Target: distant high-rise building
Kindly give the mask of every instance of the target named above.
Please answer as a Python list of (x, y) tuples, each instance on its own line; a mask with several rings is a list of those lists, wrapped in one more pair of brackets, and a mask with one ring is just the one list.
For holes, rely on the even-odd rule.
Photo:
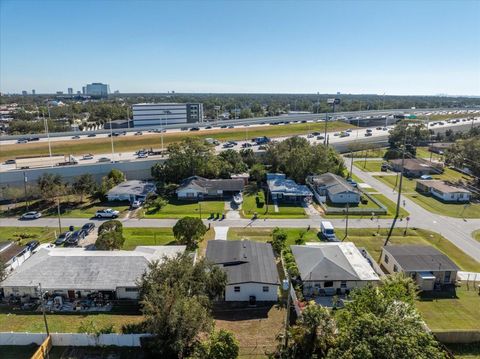
[(86, 84), (86, 94), (95, 97), (107, 97), (110, 91), (109, 86), (108, 84), (98, 83), (94, 83), (90, 84)]
[(86, 92), (86, 88), (84, 85), (82, 88), (82, 94), (84, 94), (85, 96)]
[(26, 90), (23, 90), (22, 93), (23, 96), (26, 96), (28, 94)]
[(81, 95), (81, 91), (77, 91), (77, 95)]
[(68, 88), (68, 94), (71, 95), (73, 94), (73, 88)]
[(119, 90), (115, 90), (114, 92), (115, 94), (119, 94), (120, 93)]
[(35, 89), (32, 89), (32, 95), (35, 95), (36, 93)]

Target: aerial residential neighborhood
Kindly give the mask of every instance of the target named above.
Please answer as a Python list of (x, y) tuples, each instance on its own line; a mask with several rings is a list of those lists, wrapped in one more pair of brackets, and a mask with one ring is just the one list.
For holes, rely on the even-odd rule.
[(223, 359), (247, 358), (298, 359), (453, 359), (480, 358), (480, 74), (480, 3), (466, 0), (381, 2), (367, 1), (131, 1), (0, 1), (0, 359), (128, 359), (132, 358)]

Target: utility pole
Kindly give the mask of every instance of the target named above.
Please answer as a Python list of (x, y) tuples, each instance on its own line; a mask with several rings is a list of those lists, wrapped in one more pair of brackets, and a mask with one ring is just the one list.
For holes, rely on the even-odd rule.
[(110, 125), (110, 133), (111, 143), (112, 157), (111, 162), (114, 162), (114, 150), (113, 135), (113, 131), (112, 127), (111, 118), (109, 119)]
[(57, 212), (58, 218), (59, 230), (59, 234), (61, 234), (62, 230), (61, 222), (60, 205), (60, 200), (58, 196), (57, 199)]
[[(49, 153), (51, 165), (52, 167), (54, 166), (52, 156), (51, 144), (49, 134), (48, 126), (48, 122), (46, 118), (45, 117), (43, 110), (42, 111), (42, 115), (44, 122), (45, 131), (47, 135), (48, 145), (49, 149)], [(49, 118), (50, 120), (50, 111), (47, 103), (47, 107)]]
[(351, 154), (350, 158), (351, 160), (350, 169), (349, 178), (352, 178), (353, 168), (353, 153), (352, 148), (350, 154)]
[(40, 295), (42, 306), (42, 310), (45, 327), (47, 336), (49, 336), (49, 330), (46, 316), (45, 305), (45, 301), (44, 294), (42, 290), (41, 283), (39, 283), (39, 287)]

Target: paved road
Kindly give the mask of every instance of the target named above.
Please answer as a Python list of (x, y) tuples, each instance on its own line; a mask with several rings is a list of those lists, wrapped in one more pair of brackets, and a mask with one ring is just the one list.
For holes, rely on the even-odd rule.
[[(426, 210), (405, 196), (402, 196), (402, 205), (405, 200), (405, 208), (410, 214), (410, 219), (409, 226), (431, 230), (441, 234), (473, 258), (480, 262), (480, 243), (471, 237), (471, 233), (475, 230), (480, 229), (480, 219), (466, 219), (454, 218), (432, 213)], [(388, 186), (375, 178), (369, 173), (361, 170), (353, 166), (353, 173), (357, 176), (364, 182), (375, 188), (388, 198), (395, 202), (397, 201), (398, 193)], [(350, 159), (345, 158), (346, 165), (350, 168)], [(399, 226), (403, 226), (400, 222)]]

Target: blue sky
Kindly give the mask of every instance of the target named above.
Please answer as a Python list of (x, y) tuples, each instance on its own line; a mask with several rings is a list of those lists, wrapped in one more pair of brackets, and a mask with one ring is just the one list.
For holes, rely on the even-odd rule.
[(0, 91), (7, 92), (36, 89), (37, 93), (64, 90), (72, 86), (76, 91), (89, 82), (109, 82), (112, 91), (117, 89), (124, 92), (250, 92), (295, 93), (359, 93), (480, 95), (480, 1), (178, 1), (59, 1), (0, 0)]

